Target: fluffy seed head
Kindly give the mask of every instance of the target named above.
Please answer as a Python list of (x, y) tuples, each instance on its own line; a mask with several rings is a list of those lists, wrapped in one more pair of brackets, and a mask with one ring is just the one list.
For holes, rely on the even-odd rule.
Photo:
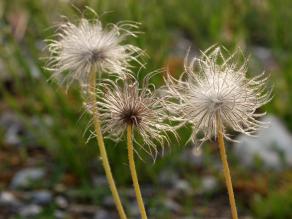
[[(157, 154), (157, 144), (163, 146), (164, 141), (168, 140), (167, 132), (174, 132), (174, 128), (166, 123), (167, 119), (166, 111), (163, 106), (161, 97), (159, 97), (157, 92), (153, 92), (151, 88), (148, 84), (148, 79), (146, 78), (143, 82), (143, 87), (139, 87), (139, 82), (130, 76), (125, 80), (118, 79), (116, 82), (112, 81), (105, 81), (104, 83), (100, 83), (98, 90), (100, 99), (97, 101), (97, 105), (100, 115), (99, 115), (102, 122), (102, 128), (103, 132), (113, 139), (118, 140), (122, 137), (127, 128), (128, 125), (132, 125), (134, 130), (134, 139), (136, 143), (140, 144), (145, 151), (155, 157)], [(137, 137), (143, 141), (143, 145), (137, 141)]]
[(139, 62), (137, 59), (142, 53), (141, 49), (129, 44), (122, 44), (125, 39), (129, 36), (136, 36), (131, 30), (136, 29), (137, 25), (134, 23), (126, 22), (122, 22), (117, 25), (112, 24), (105, 27), (104, 28), (98, 18), (92, 21), (82, 18), (78, 24), (74, 24), (70, 22), (67, 22), (59, 26), (56, 36), (58, 40), (48, 40), (49, 43), (48, 48), (50, 54), (48, 66), (49, 70), (53, 71), (53, 78), (57, 79), (60, 83), (65, 83), (68, 87), (74, 80), (78, 80), (82, 85), (86, 84), (91, 71), (93, 69), (100, 74), (102, 73), (115, 74), (122, 76), (129, 71), (130, 63), (128, 63), (132, 60)]
[[(190, 63), (185, 64), (185, 71), (181, 78), (177, 80), (170, 76), (166, 80), (166, 96), (165, 107), (174, 115), (172, 118), (192, 125), (193, 131), (192, 140), (196, 142), (198, 139), (202, 142), (216, 135), (218, 130), (218, 118), (223, 124), (223, 133), (226, 139), (230, 139), (224, 129), (228, 127), (238, 132), (250, 135), (255, 133), (256, 130), (264, 125), (258, 118), (264, 114), (256, 113), (256, 109), (270, 101), (270, 92), (266, 92), (266, 87), (265, 83), (267, 79), (264, 74), (255, 77), (250, 79), (246, 78), (247, 68), (247, 60), (240, 65), (236, 59), (238, 51), (226, 58), (223, 54), (220, 47), (212, 47), (202, 53), (201, 57), (192, 59)], [(197, 137), (199, 133), (203, 134), (202, 139)]]

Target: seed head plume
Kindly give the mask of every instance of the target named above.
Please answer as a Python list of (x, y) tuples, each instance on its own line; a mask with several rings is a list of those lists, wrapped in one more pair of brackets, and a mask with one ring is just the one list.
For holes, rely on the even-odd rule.
[(124, 42), (128, 36), (136, 37), (134, 30), (139, 26), (133, 22), (121, 22), (116, 25), (115, 24), (111, 24), (104, 27), (99, 19), (89, 20), (82, 18), (77, 25), (68, 21), (60, 25), (56, 34), (56, 40), (48, 40), (48, 48), (50, 55), (48, 65), (48, 69), (53, 72), (53, 77), (62, 84), (64, 84), (68, 87), (75, 80), (79, 81), (82, 85), (86, 85), (93, 68), (98, 74), (114, 74), (122, 77), (126, 72), (130, 72), (129, 67), (131, 67), (130, 61), (136, 61), (141, 64), (138, 60), (138, 57), (142, 55), (143, 51), (139, 48), (129, 44), (125, 44)]
[[(143, 86), (139, 87), (138, 81), (129, 75), (126, 80), (118, 79), (115, 81), (108, 80), (103, 83), (99, 83), (98, 90), (100, 98), (97, 102), (97, 106), (99, 109), (100, 117), (103, 122), (102, 125), (102, 129), (105, 134), (110, 136), (113, 140), (119, 140), (126, 131), (129, 124), (132, 125), (134, 132), (134, 141), (142, 146), (144, 150), (155, 158), (157, 154), (157, 144), (162, 145), (166, 141), (168, 141), (168, 132), (175, 134), (173, 127), (167, 124), (167, 115), (162, 103), (162, 98), (158, 96), (158, 92), (152, 91), (152, 87), (149, 83), (149, 77), (147, 75), (143, 81)], [(139, 135), (144, 144), (142, 144), (137, 141)]]
[[(265, 114), (255, 112), (258, 108), (270, 101), (271, 97), (271, 92), (267, 92), (266, 83), (267, 77), (263, 74), (250, 79), (246, 78), (247, 70), (247, 63), (246, 59), (241, 65), (235, 59), (240, 52), (237, 51), (228, 57), (224, 56), (220, 47), (213, 46), (202, 53), (201, 58), (193, 58), (189, 64), (185, 64), (185, 71), (181, 78), (177, 80), (170, 76), (167, 76), (165, 94), (166, 92), (165, 105), (169, 112), (174, 115), (172, 118), (176, 118), (181, 122), (190, 123), (193, 129), (192, 140), (196, 142), (198, 139), (202, 142), (217, 135), (218, 123), (217, 119), (220, 119), (223, 125), (223, 134), (225, 138), (231, 140), (225, 130), (227, 126), (235, 131), (249, 135), (254, 134), (256, 130), (265, 124), (257, 119)], [(199, 133), (203, 134), (202, 139), (197, 137)]]

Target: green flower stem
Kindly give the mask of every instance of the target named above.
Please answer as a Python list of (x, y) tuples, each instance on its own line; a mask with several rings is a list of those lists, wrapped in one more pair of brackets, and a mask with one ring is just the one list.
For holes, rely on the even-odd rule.
[(227, 158), (225, 147), (224, 140), (222, 132), (223, 132), (222, 127), (222, 123), (220, 119), (218, 117), (217, 121), (218, 129), (218, 141), (220, 152), (220, 154), (223, 166), (224, 178), (225, 176), (226, 185), (228, 192), (230, 205), (231, 209), (232, 217), (234, 219), (238, 219), (237, 209), (236, 206), (233, 189), (231, 177), (228, 163)]
[(132, 137), (132, 126), (130, 123), (127, 128), (127, 137), (128, 153), (129, 165), (133, 183), (134, 188), (138, 205), (142, 219), (147, 219), (147, 215), (145, 209), (143, 199), (141, 193), (137, 175), (136, 170), (134, 158), (134, 151)]
[(92, 106), (92, 110), (93, 120), (96, 136), (102, 161), (103, 166), (111, 192), (113, 196), (114, 201), (120, 217), (122, 219), (127, 219), (127, 217), (123, 208), (115, 183), (114, 179), (112, 175), (111, 169), (108, 158), (106, 150), (104, 143), (103, 136), (101, 131), (99, 115), (96, 105), (96, 98), (95, 94), (96, 82), (96, 73), (97, 72), (93, 71), (91, 73), (91, 77), (89, 83), (89, 88), (88, 92), (90, 104)]

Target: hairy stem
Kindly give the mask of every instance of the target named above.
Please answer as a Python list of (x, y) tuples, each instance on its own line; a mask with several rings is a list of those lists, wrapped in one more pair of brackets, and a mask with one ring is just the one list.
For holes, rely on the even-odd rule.
[(129, 124), (127, 127), (127, 137), (128, 153), (129, 165), (133, 183), (134, 188), (138, 205), (142, 219), (147, 219), (147, 215), (145, 209), (143, 199), (141, 193), (137, 175), (136, 170), (134, 158), (134, 151), (132, 137), (132, 125)]
[(92, 110), (93, 120), (96, 136), (98, 144), (103, 166), (107, 179), (114, 201), (120, 217), (122, 219), (127, 219), (127, 217), (123, 208), (115, 183), (114, 179), (112, 175), (111, 169), (108, 158), (106, 150), (104, 143), (103, 137), (100, 126), (100, 122), (99, 115), (98, 111), (96, 107), (96, 98), (95, 94), (96, 82), (96, 72), (93, 71), (90, 78), (88, 91), (90, 106), (92, 106)]
[(228, 192), (230, 205), (231, 209), (232, 217), (234, 219), (238, 219), (237, 209), (236, 206), (233, 189), (231, 177), (228, 162), (225, 147), (223, 136), (222, 122), (218, 117), (217, 121), (218, 129), (218, 141), (220, 152), (220, 154), (223, 166), (223, 170), (226, 183), (227, 190)]

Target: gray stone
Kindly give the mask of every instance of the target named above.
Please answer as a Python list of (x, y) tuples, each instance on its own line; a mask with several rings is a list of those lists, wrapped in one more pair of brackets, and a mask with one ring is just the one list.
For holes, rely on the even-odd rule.
[(44, 190), (42, 191), (37, 191), (32, 193), (31, 195), (32, 201), (36, 204), (42, 205), (46, 205), (50, 203), (52, 200), (52, 196), (51, 192)]
[(175, 213), (179, 213), (182, 209), (182, 207), (177, 203), (171, 199), (168, 199), (163, 202), (163, 203), (166, 208), (167, 208), (171, 211)]
[(0, 60), (0, 80), (1, 82), (7, 80), (8, 80), (12, 77), (11, 76), (7, 71), (5, 67), (5, 64), (3, 60), (1, 58)]
[(63, 219), (68, 218), (68, 216), (64, 211), (60, 210), (56, 210), (54, 213), (55, 219)]
[(106, 196), (103, 200), (104, 207), (105, 206), (110, 208), (115, 206), (114, 200), (112, 196)]
[(180, 157), (181, 160), (186, 163), (192, 166), (199, 168), (203, 167), (204, 163), (203, 165), (204, 157), (204, 152), (203, 154), (201, 149), (198, 150), (194, 145), (192, 148), (187, 148), (189, 149), (184, 150)]
[(21, 138), (20, 133), (22, 133), (24, 131), (19, 119), (16, 114), (9, 112), (5, 112), (1, 114), (0, 119), (0, 129), (1, 127), (4, 131), (4, 138), (3, 140), (5, 144), (10, 145), (19, 145), (21, 141)]
[(40, 168), (26, 168), (17, 172), (13, 178), (11, 183), (11, 187), (14, 188), (25, 188), (29, 186), (32, 182), (40, 180), (45, 176), (45, 172), (44, 169)]
[(107, 211), (103, 209), (98, 209), (95, 214), (94, 217), (94, 219), (106, 219), (113, 218), (111, 214)]
[(272, 54), (270, 49), (263, 47), (259, 46), (255, 46), (253, 49), (256, 56), (258, 58), (262, 61), (266, 61), (272, 58)]
[(16, 201), (16, 199), (13, 194), (9, 192), (3, 191), (4, 192), (1, 192), (0, 197), (0, 201), (1, 205), (3, 203), (7, 204), (5, 203), (11, 203)]
[(179, 190), (177, 191), (179, 192), (188, 193), (192, 193), (193, 190), (192, 189), (188, 181), (181, 179), (179, 179), (175, 184), (175, 189)]
[(140, 214), (138, 205), (136, 201), (136, 200), (132, 202), (128, 205), (128, 209), (131, 216), (134, 217), (138, 216)]
[(62, 196), (58, 196), (55, 198), (55, 202), (59, 208), (65, 209), (66, 208), (70, 205), (69, 204), (67, 200), (67, 199)]
[(265, 69), (270, 71), (274, 70), (278, 68), (278, 63), (277, 63), (275, 58), (273, 54), (272, 55), (272, 50), (268, 48), (259, 46), (255, 46), (254, 48), (253, 46), (253, 51), (255, 55), (259, 60), (264, 67)]
[(16, 208), (20, 206), (21, 204), (17, 198), (13, 195), (13, 193), (5, 191), (4, 191), (0, 193), (0, 206), (2, 206), (6, 208), (7, 207)]
[(38, 215), (42, 212), (42, 208), (40, 206), (33, 204), (25, 206), (24, 206), (21, 208), (19, 213), (20, 215), (21, 216), (25, 218), (30, 218), (34, 217)]
[(166, 169), (166, 170), (161, 171), (159, 175), (159, 178), (158, 179), (160, 184), (162, 185), (169, 186), (173, 186), (177, 181), (179, 177), (178, 176), (176, 172), (170, 169)]
[(108, 183), (106, 177), (102, 176), (96, 176), (93, 178), (93, 182), (94, 186), (100, 187), (104, 187), (108, 186)]
[(279, 119), (273, 116), (266, 116), (263, 120), (263, 122), (268, 122), (268, 128), (259, 129), (256, 137), (252, 137), (244, 135), (240, 135), (236, 140), (240, 143), (235, 143), (234, 150), (236, 155), (242, 164), (246, 166), (253, 166), (255, 158), (259, 158), (267, 168), (270, 168), (278, 170), (282, 168), (286, 164), (291, 167), (292, 165), (292, 136), (283, 124)]
[(210, 192), (215, 190), (213, 189), (215, 189), (217, 185), (217, 181), (215, 177), (211, 176), (205, 176), (202, 178), (201, 187), (201, 188), (203, 192)]

